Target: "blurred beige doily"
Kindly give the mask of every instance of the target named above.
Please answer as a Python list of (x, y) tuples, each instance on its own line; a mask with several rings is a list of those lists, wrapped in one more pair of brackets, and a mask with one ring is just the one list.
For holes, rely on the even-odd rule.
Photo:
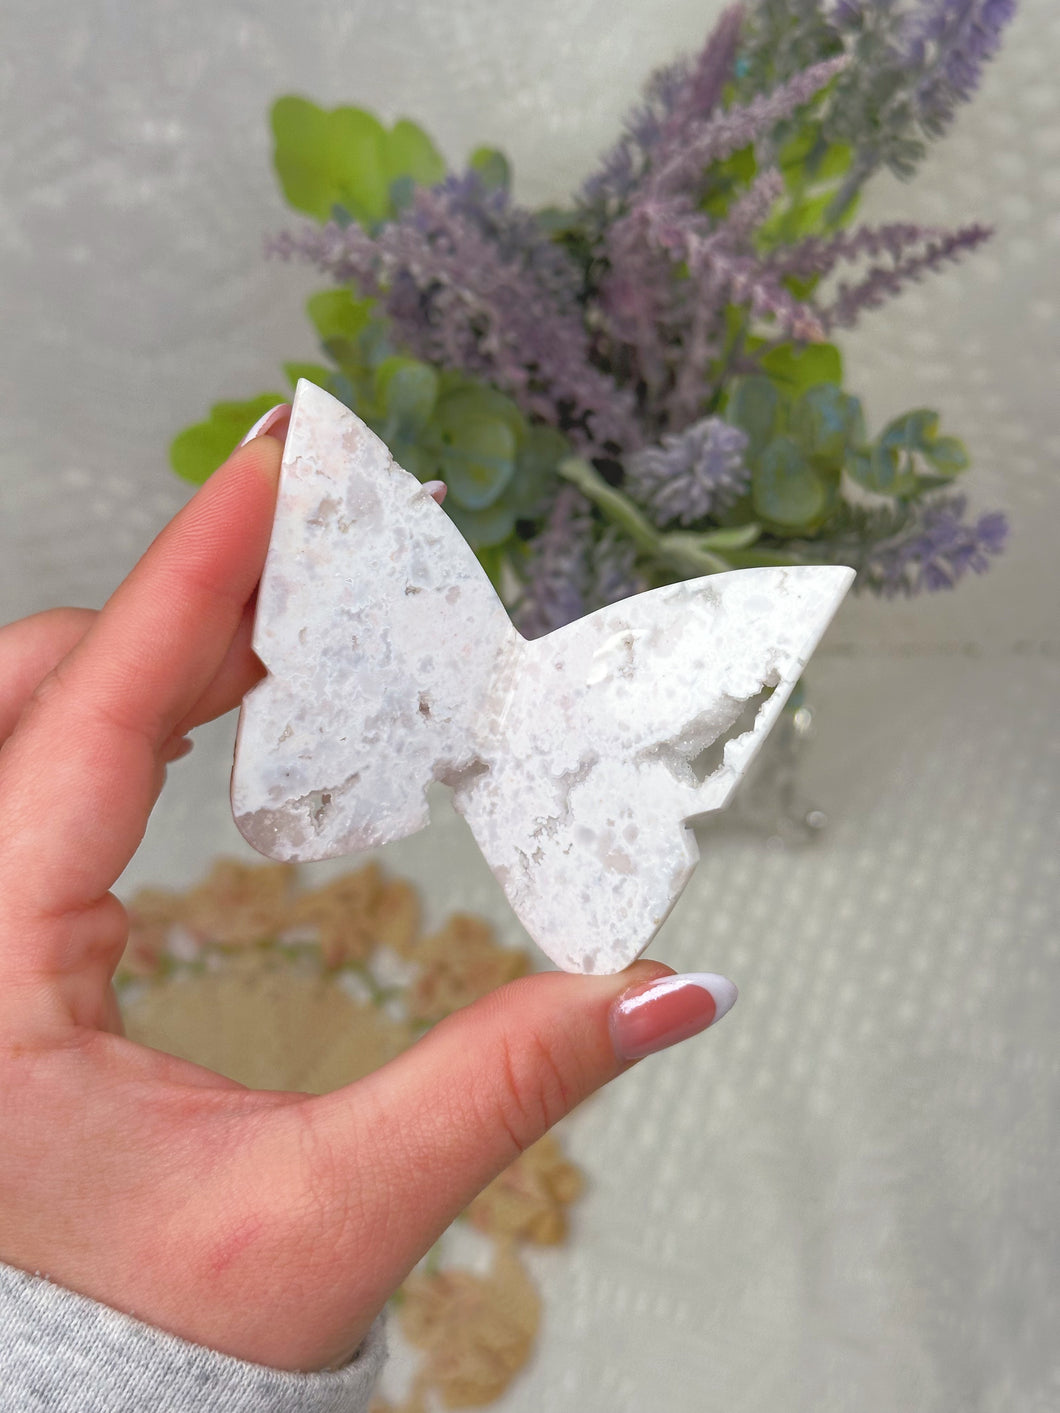
[[(186, 893), (144, 888), (129, 902), (130, 938), (117, 980), (127, 1034), (134, 1040), (204, 1065), (251, 1087), (326, 1093), (360, 1077), (393, 1058), (442, 1017), (529, 970), (528, 954), (499, 946), (488, 923), (471, 914), (454, 914), (436, 933), (421, 935), (418, 896), (409, 881), (387, 877), (373, 863), (310, 891), (299, 889), (296, 867), (220, 860), (203, 883)], [(501, 1395), (531, 1353), (539, 1326), (540, 1298), (518, 1254), (521, 1244), (556, 1245), (567, 1238), (567, 1208), (581, 1191), (582, 1176), (548, 1135), (511, 1166), (472, 1203), (463, 1218), (494, 1244), (492, 1268), (484, 1275), (446, 1265), (444, 1238), (393, 1299), (403, 1339), (422, 1355), (405, 1403), (375, 1402), (374, 1413), (428, 1413), (433, 1408), (483, 1407)]]

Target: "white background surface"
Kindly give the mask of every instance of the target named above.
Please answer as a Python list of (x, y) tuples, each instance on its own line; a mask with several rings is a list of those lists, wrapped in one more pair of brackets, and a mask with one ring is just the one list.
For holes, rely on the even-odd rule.
[[(1005, 507), (1014, 525), (1010, 550), (992, 573), (952, 593), (887, 606), (861, 600), (845, 607), (810, 677), (819, 725), (805, 784), (832, 824), (811, 851), (779, 851), (734, 832), (720, 834), (652, 952), (678, 968), (726, 971), (741, 985), (741, 1002), (717, 1032), (644, 1064), (567, 1125), (566, 1144), (593, 1177), (569, 1248), (534, 1260), (548, 1304), (542, 1351), (503, 1404), (510, 1411), (730, 1413), (1053, 1413), (1060, 1405), (1060, 1276), (1057, 801), (1058, 577), (1060, 142), (1060, 11), (1052, 0), (1025, 0), (978, 99), (909, 187), (879, 180), (868, 213), (999, 226), (987, 251), (866, 322), (846, 343), (849, 379), (877, 420), (912, 405), (933, 404), (976, 456), (968, 486), (981, 508)], [(719, 4), (638, 0), (617, 12), (600, 0), (400, 0), (389, 5), (240, 3), (7, 0), (0, 53), (0, 612), (5, 620), (53, 603), (99, 603), (187, 494), (166, 468), (167, 440), (216, 400), (281, 386), (279, 361), (315, 354), (301, 306), (314, 275), (261, 259), (262, 235), (287, 223), (270, 173), (266, 107), (284, 90), (420, 119), (455, 163), (482, 140), (507, 148), (526, 201), (560, 199), (586, 171), (652, 66), (699, 42)], [(227, 810), (232, 720), (203, 731), (197, 753), (177, 768), (122, 892), (142, 882), (191, 883), (218, 851), (242, 852)], [(442, 809), (434, 829), (393, 849), (393, 863), (425, 884), (433, 908), (480, 907), (518, 939), (490, 875), (468, 850), (462, 824)]]

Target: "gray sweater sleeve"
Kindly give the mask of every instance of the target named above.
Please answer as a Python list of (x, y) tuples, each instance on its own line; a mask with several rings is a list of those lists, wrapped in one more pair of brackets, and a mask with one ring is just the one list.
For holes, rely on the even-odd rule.
[(10, 1413), (365, 1413), (386, 1353), (382, 1316), (373, 1326), (355, 1361), (332, 1373), (293, 1373), (248, 1363), (187, 1342), (34, 1275), (0, 1264), (0, 1408)]

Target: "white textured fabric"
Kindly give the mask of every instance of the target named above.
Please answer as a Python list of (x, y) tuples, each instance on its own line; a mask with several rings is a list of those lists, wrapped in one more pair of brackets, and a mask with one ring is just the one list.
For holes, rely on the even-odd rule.
[[(769, 850), (759, 838), (720, 831), (651, 953), (680, 968), (725, 971), (741, 985), (741, 1000), (720, 1029), (638, 1067), (567, 1126), (566, 1143), (593, 1177), (568, 1249), (530, 1254), (547, 1301), (540, 1355), (502, 1403), (506, 1413), (641, 1413), (650, 1406), (676, 1413), (1053, 1413), (1060, 1404), (1060, 1199), (1056, 1177), (1060, 1102), (1056, 707), (1060, 686), (1057, 565), (1060, 325), (1056, 275), (1060, 238), (1060, 12), (1054, 0), (1026, 0), (978, 96), (908, 187), (881, 178), (866, 214), (996, 222), (999, 235), (983, 253), (881, 312), (844, 340), (849, 383), (865, 397), (872, 424), (908, 406), (933, 405), (973, 449), (972, 499), (1010, 511), (1013, 544), (994, 570), (953, 593), (888, 605), (848, 600), (809, 676), (819, 729), (805, 783), (832, 823), (810, 851)], [(314, 354), (300, 299), (318, 284), (311, 272), (260, 261), (260, 234), (286, 222), (269, 170), (265, 107), (282, 90), (410, 114), (436, 133), (454, 161), (482, 140), (506, 146), (528, 200), (560, 198), (587, 168), (650, 67), (697, 41), (721, 4), (636, 0), (617, 11), (603, 0), (397, 0), (389, 7), (325, 0), (292, 9), (267, 0), (157, 0), (151, 6), (12, 0), (5, 6), (0, 163), (0, 369), (5, 433), (0, 453), (0, 600), (5, 618), (59, 601), (98, 603), (186, 494), (165, 470), (166, 439), (216, 399), (280, 387), (278, 361)], [(192, 883), (218, 851), (245, 851), (230, 819), (226, 787), (234, 721), (203, 731), (196, 753), (175, 767), (141, 854), (122, 886)], [(487, 911), (518, 938), (499, 890), (453, 814), (387, 853), (394, 866), (424, 882), (434, 916), (458, 905)]]

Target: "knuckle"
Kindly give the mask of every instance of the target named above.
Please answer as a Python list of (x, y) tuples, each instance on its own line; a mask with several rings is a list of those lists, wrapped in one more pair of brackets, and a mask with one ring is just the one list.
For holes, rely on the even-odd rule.
[(568, 1067), (555, 1037), (530, 1029), (515, 1034), (505, 1031), (498, 1033), (491, 1071), (495, 1078), (491, 1100), (497, 1120), (507, 1132), (517, 1153), (522, 1153), (573, 1107), (572, 1087), (567, 1077)]

